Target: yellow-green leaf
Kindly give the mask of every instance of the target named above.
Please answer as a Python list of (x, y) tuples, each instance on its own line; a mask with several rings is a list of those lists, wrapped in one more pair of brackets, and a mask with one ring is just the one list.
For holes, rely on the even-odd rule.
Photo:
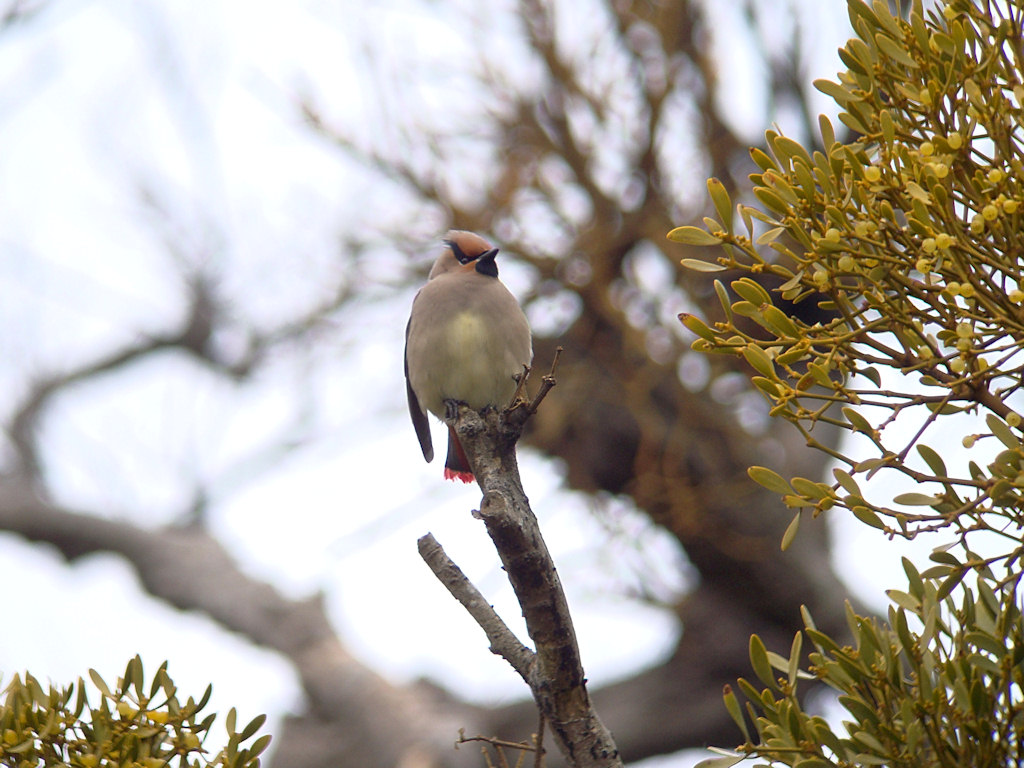
[(833, 474), (840, 486), (850, 494), (859, 496), (861, 493), (858, 485), (851, 475), (847, 472), (839, 468), (833, 468)]
[(831, 123), (826, 115), (820, 114), (818, 118), (819, 128), (822, 140), (822, 147), (829, 150), (836, 140), (834, 129)]
[(962, 568), (955, 571), (941, 583), (938, 589), (936, 597), (941, 600), (948, 596), (965, 577), (969, 569)]
[(944, 476), (948, 473), (943, 460), (935, 450), (928, 446), (923, 444), (918, 444), (917, 447), (918, 452), (935, 475), (940, 476)]
[(884, 524), (875, 512), (871, 510), (867, 507), (858, 505), (853, 507), (852, 512), (857, 519), (873, 528), (882, 529), (886, 528)]
[(884, 34), (879, 33), (875, 37), (875, 41), (880, 51), (885, 55), (899, 64), (911, 69), (918, 69), (918, 64), (898, 42)]
[(792, 338), (800, 338), (800, 334), (798, 328), (789, 316), (784, 312), (773, 304), (770, 304), (764, 308), (762, 315), (765, 321), (777, 335)]
[(788, 550), (798, 531), (801, 516), (801, 512), (798, 510), (794, 515), (791, 521), (788, 525), (782, 537), (780, 547), (782, 551)]
[(760, 485), (771, 491), (780, 494), (787, 494), (792, 493), (792, 489), (785, 479), (780, 475), (772, 470), (762, 466), (752, 466), (747, 471), (749, 477)]
[(772, 688), (777, 688), (765, 645), (758, 635), (752, 633), (749, 643), (749, 652), (751, 663), (756, 674), (762, 683)]
[(714, 341), (716, 337), (713, 331), (698, 317), (689, 313), (680, 313), (678, 317), (682, 324), (689, 330), (704, 339), (710, 341)]
[(1020, 440), (1015, 436), (1009, 427), (1004, 421), (994, 414), (991, 413), (986, 416), (986, 423), (989, 429), (1006, 448), (1012, 449), (1016, 449), (1020, 448), (1021, 444)]
[(704, 246), (711, 245), (716, 245), (722, 243), (721, 239), (703, 229), (693, 226), (681, 226), (670, 231), (667, 236), (670, 240), (684, 244)]
[(767, 353), (755, 344), (748, 344), (743, 351), (743, 355), (746, 360), (756, 371), (764, 376), (772, 379), (776, 376), (773, 364)]
[(731, 283), (732, 289), (739, 295), (756, 306), (771, 303), (771, 299), (767, 290), (755, 281), (747, 277), (743, 277)]
[(708, 178), (707, 183), (708, 191), (716, 210), (724, 225), (725, 230), (731, 232), (732, 230), (732, 204), (725, 186), (717, 178)]
[[(819, 91), (833, 99), (839, 105), (845, 107), (854, 97), (852, 93), (841, 84), (825, 79), (815, 79), (812, 84)], [(830, 145), (825, 146), (826, 150)]]
[(855, 430), (870, 436), (874, 433), (874, 428), (867, 419), (854, 409), (849, 407), (844, 407), (840, 410), (848, 422), (853, 426)]
[(774, 227), (761, 234), (756, 240), (756, 244), (761, 245), (765, 245), (772, 242), (785, 231), (785, 227)]
[(942, 496), (929, 495), (913, 492), (899, 494), (893, 498), (894, 503), (910, 506), (933, 506), (942, 502)]
[(748, 731), (745, 718), (743, 714), (737, 698), (730, 685), (726, 684), (723, 688), (723, 697), (726, 708), (728, 712), (743, 734), (746, 741), (750, 741), (750, 735)]
[(682, 266), (693, 271), (702, 272), (716, 272), (725, 271), (725, 267), (713, 262), (709, 262), (698, 259), (690, 258), (685, 258), (680, 261)]

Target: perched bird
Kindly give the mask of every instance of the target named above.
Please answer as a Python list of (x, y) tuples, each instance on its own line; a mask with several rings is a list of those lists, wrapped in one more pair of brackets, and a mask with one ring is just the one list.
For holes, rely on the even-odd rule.
[[(412, 420), (425, 460), (432, 461), (433, 453), (427, 410), (444, 420), (447, 400), (465, 404), (475, 410), (505, 406), (516, 392), (517, 378), (532, 361), (532, 343), (529, 325), (519, 303), (499, 280), (495, 258), (499, 250), (477, 234), (452, 229), (445, 237), (445, 249), (432, 267), (427, 282), (415, 296), (406, 332), (405, 367), (408, 402)], [(465, 453), (453, 429), (449, 428), (448, 454), (445, 465), (445, 478), (471, 482), (474, 478)]]

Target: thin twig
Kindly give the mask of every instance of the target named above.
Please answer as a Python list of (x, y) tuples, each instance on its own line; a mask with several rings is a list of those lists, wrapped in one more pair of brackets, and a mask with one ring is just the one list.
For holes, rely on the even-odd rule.
[(520, 400), (525, 390), (526, 383), (532, 370), (531, 367), (524, 364), (523, 367), (523, 371), (517, 378), (517, 386), (508, 406), (510, 408), (514, 407)]
[(539, 406), (550, 390), (556, 385), (555, 372), (563, 347), (558, 346), (555, 351), (550, 370), (548, 374), (543, 377), (541, 387), (537, 394), (529, 404), (527, 413), (531, 415), (536, 412)]
[(445, 552), (432, 534), (428, 533), (418, 540), (419, 553), (434, 574), (484, 631), (491, 643), (490, 648), (492, 652), (503, 657), (528, 683), (530, 669), (536, 655), (521, 643), (479, 591)]
[(535, 755), (534, 768), (543, 768), (543, 759), (545, 752), (543, 745), (543, 740), (545, 725), (545, 717), (543, 712), (539, 712), (539, 717), (538, 730), (535, 739), (536, 751)]
[(480, 735), (473, 737), (466, 737), (462, 728), (459, 732), (459, 737), (455, 744), (460, 744), (472, 742), (483, 742), (499, 748), (508, 748), (528, 751), (537, 752), (538, 748), (525, 742), (515, 742), (504, 740), (494, 737), (488, 737)]

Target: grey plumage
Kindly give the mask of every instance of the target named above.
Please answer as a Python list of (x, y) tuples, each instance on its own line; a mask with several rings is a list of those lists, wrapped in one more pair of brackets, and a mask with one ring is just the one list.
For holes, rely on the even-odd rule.
[[(516, 378), (532, 360), (532, 344), (529, 325), (517, 301), (499, 280), (495, 257), (499, 251), (480, 236), (470, 232), (454, 230), (447, 233), (444, 250), (433, 266), (428, 281), (415, 297), (406, 333), (405, 367), (408, 402), (414, 427), (426, 461), (433, 460), (433, 449), (426, 412), (444, 418), (447, 400), (465, 403), (475, 410), (506, 405), (515, 392)], [(450, 431), (445, 476), (470, 481), (472, 475), (454, 433)]]

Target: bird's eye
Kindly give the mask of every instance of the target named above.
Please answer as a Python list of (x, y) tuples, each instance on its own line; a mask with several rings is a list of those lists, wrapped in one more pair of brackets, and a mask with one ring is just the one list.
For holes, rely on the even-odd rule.
[(452, 250), (453, 254), (461, 264), (466, 264), (477, 258), (477, 256), (471, 256), (467, 254), (460, 248), (458, 244), (453, 241), (446, 241), (446, 243)]

